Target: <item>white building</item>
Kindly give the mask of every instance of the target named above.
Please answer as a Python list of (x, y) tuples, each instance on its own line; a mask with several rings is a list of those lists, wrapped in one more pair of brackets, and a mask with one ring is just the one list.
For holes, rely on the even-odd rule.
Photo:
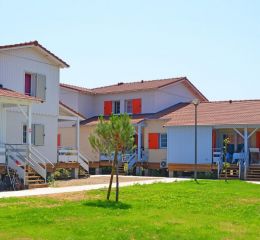
[[(6, 160), (10, 166), (16, 169), (20, 176), (24, 178), (25, 184), (34, 183), (26, 175), (25, 171), (34, 171), (27, 168), (28, 164), (36, 173), (42, 177), (37, 183), (45, 182), (46, 179), (47, 165), (52, 166), (57, 162), (57, 135), (59, 111), (59, 93), (60, 69), (69, 67), (69, 65), (41, 45), (36, 41), (12, 45), (0, 46), (0, 85), (2, 94), (0, 98), (0, 112), (1, 122), (0, 129), (1, 151), (1, 163), (5, 164)], [(7, 159), (3, 156), (5, 151), (7, 151)], [(27, 150), (30, 153), (26, 154)]]

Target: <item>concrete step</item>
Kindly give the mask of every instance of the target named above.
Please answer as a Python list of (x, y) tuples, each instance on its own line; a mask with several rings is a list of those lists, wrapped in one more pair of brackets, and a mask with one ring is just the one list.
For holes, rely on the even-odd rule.
[(41, 184), (29, 184), (28, 187), (30, 189), (39, 188), (43, 188), (48, 187), (48, 184), (47, 183), (43, 183)]

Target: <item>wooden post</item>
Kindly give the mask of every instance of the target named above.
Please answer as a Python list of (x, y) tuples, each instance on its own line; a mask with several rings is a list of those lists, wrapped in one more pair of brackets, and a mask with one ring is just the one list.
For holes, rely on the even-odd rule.
[(29, 147), (29, 151), (30, 150), (32, 142), (32, 106), (30, 105), (28, 105), (28, 109), (27, 114), (28, 114), (27, 123), (27, 142)]
[(139, 123), (138, 125), (138, 161), (141, 161), (141, 140), (142, 142), (141, 136), (142, 138), (141, 133), (142, 127)]
[(80, 145), (80, 122), (79, 117), (77, 117), (76, 124), (76, 140), (77, 156), (77, 160), (79, 161)]

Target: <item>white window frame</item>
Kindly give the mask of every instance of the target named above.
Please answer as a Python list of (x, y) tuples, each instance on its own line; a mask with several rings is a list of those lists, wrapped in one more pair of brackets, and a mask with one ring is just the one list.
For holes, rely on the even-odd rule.
[[(25, 74), (30, 74), (31, 76), (31, 88), (30, 95), (28, 96), (38, 97), (40, 96), (37, 96), (37, 84), (38, 78), (40, 79), (41, 77), (45, 77), (45, 91), (43, 100), (42, 98), (40, 98), (44, 101), (46, 101), (47, 91), (47, 80), (46, 80), (47, 78), (45, 74), (35, 73), (29, 71), (25, 71), (24, 74), (24, 82), (25, 80)], [(33, 76), (34, 76), (36, 81), (35, 81), (33, 89), (32, 90), (33, 82)], [(25, 94), (25, 90), (26, 90), (24, 85), (24, 92)]]
[[(129, 114), (133, 114), (133, 100), (131, 99), (126, 99), (125, 102), (125, 113)], [(131, 112), (129, 112), (127, 111), (128, 107), (127, 104), (128, 106), (128, 102), (132, 103), (131, 104)]]
[[(166, 149), (168, 145), (168, 138), (167, 133), (161, 133), (159, 134), (160, 136), (159, 140), (160, 146), (161, 149)], [(162, 136), (165, 135), (166, 137), (166, 146), (162, 146)]]
[[(37, 146), (44, 146), (45, 144), (45, 125), (43, 124), (39, 124), (35, 123), (37, 124), (32, 124), (32, 136), (31, 134), (32, 141), (31, 139), (32, 145)], [(44, 131), (43, 138), (43, 144), (37, 145), (35, 145), (35, 131), (34, 129), (36, 125), (40, 125), (43, 126), (43, 133)], [(23, 123), (25, 124), (22, 124), (22, 144), (26, 144), (28, 143), (27, 140), (27, 133), (28, 135), (27, 128), (27, 124)], [(26, 141), (24, 141), (24, 127), (26, 127)]]
[[(120, 100), (115, 100), (117, 101), (112, 101), (112, 110), (113, 114), (118, 115), (121, 113), (120, 108), (120, 104), (121, 106)], [(118, 103), (119, 103), (119, 111), (117, 114), (115, 111), (116, 109), (115, 104)]]

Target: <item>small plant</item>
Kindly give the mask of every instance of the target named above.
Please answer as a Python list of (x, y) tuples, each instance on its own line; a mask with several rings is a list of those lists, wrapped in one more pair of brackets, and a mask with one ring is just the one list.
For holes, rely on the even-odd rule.
[(227, 170), (230, 166), (230, 163), (227, 162), (227, 149), (229, 142), (230, 144), (230, 140), (228, 137), (224, 139), (224, 148), (223, 146), (224, 154), (224, 160), (223, 167), (223, 171), (225, 174), (225, 182), (227, 182)]
[(57, 169), (54, 173), (54, 179), (67, 179), (71, 178), (71, 174), (69, 170), (65, 169)]
[(53, 175), (49, 175), (47, 178), (47, 183), (50, 185), (48, 186), (55, 187), (55, 179)]

